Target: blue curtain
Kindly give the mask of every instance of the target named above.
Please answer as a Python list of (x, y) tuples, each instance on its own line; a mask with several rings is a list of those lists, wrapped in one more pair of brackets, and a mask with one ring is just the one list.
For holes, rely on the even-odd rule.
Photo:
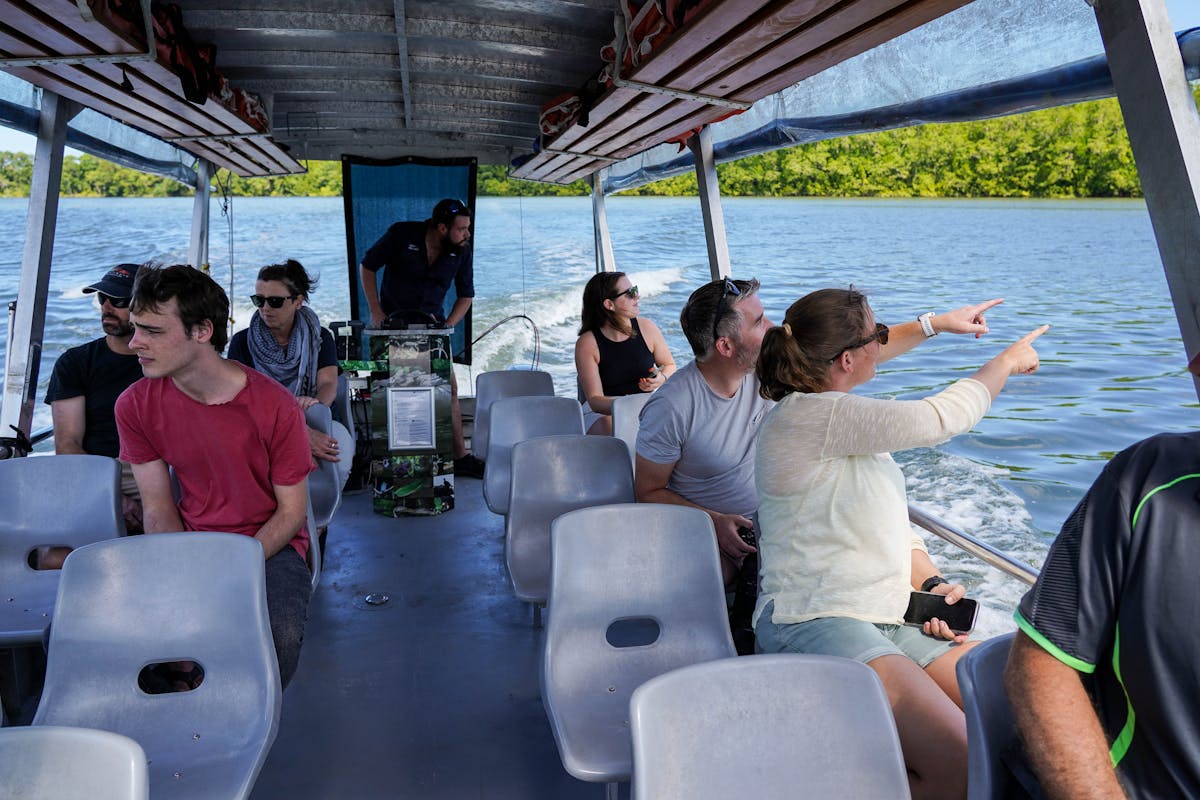
[[(428, 219), (436, 203), (445, 197), (463, 200), (474, 213), (477, 163), (475, 158), (431, 159), (408, 157), (391, 160), (377, 160), (344, 155), (342, 159), (344, 207), (346, 223), (351, 313), (354, 318), (368, 321), (367, 303), (359, 279), (359, 263), (362, 256), (391, 225), (398, 221)], [(456, 362), (471, 364), (471, 328), (472, 316), (470, 312), (456, 327), (451, 342)], [(445, 299), (444, 310), (447, 314), (458, 297), (452, 284)], [(476, 263), (476, 284), (480, 282)]]

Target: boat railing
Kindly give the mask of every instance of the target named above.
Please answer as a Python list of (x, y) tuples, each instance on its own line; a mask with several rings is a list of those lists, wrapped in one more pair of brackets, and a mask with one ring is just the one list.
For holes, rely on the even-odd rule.
[(997, 569), (1030, 585), (1034, 584), (1038, 576), (1038, 572), (1035, 568), (956, 528), (922, 509), (909, 505), (909, 518), (912, 523), (952, 544)]

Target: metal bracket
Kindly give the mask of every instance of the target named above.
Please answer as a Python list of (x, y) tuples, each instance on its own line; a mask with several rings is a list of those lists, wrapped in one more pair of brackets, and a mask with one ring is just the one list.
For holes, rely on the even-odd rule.
[[(151, 11), (151, 0), (141, 0), (147, 47), (147, 51), (121, 54), (99, 54), (13, 57), (0, 58), (0, 68), (21, 67), (34, 67), (56, 65), (76, 65), (94, 63), (124, 63), (156, 60), (156, 48)], [(75, 0), (85, 21), (95, 21), (89, 10), (84, 12), (87, 7), (86, 0)]]
[(619, 13), (615, 15), (616, 43), (615, 50), (616, 54), (611, 79), (614, 86), (652, 94), (659, 94), (677, 99), (743, 111), (752, 107), (753, 103), (729, 99), (626, 79), (619, 76), (623, 62), (627, 44), (626, 27), (623, 15)]

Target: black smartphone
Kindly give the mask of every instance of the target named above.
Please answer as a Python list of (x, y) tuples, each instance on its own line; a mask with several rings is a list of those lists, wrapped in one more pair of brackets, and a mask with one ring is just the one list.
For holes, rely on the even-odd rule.
[(947, 604), (943, 595), (934, 593), (914, 591), (910, 595), (910, 601), (904, 616), (904, 624), (920, 627), (934, 617), (944, 621), (956, 633), (968, 633), (973, 629), (978, 611), (977, 601), (965, 597), (952, 604)]

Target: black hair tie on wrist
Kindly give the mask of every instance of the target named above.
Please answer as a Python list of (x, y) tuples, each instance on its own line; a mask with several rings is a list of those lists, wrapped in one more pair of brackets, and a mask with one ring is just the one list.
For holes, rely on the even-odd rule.
[(940, 575), (933, 575), (926, 579), (921, 585), (921, 592), (929, 592), (936, 586), (949, 583), (949, 581)]

